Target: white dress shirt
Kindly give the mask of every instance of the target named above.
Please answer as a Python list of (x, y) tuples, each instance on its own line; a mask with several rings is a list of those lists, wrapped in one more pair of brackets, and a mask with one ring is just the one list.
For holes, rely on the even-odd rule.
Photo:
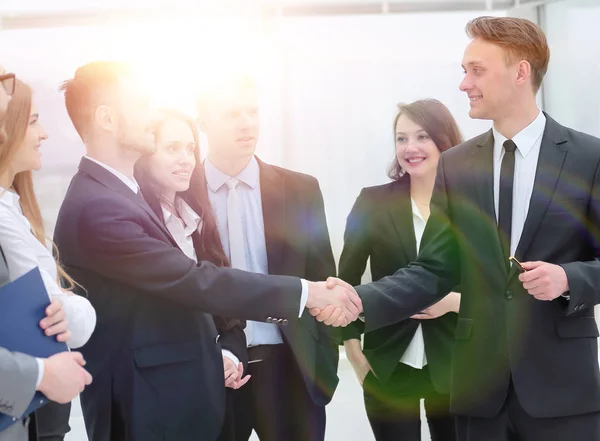
[[(254, 156), (247, 165), (235, 178), (240, 181), (236, 188), (240, 200), (245, 253), (246, 269), (252, 272), (268, 274), (268, 265), (260, 183), (260, 168)], [(204, 162), (210, 201), (216, 218), (223, 247), (226, 254), (230, 257), (230, 247), (228, 230), (227, 205), (228, 188), (226, 182), (232, 178), (218, 169), (208, 160), (208, 159)], [(279, 327), (273, 324), (251, 321), (247, 321), (245, 332), (248, 346), (283, 343)], [(308, 298), (308, 286), (305, 280), (301, 280), (302, 284), (302, 293), (299, 315), (301, 317)]]
[(72, 336), (67, 343), (70, 348), (77, 348), (83, 346), (89, 339), (96, 325), (96, 314), (94, 309), (87, 298), (77, 295), (69, 295), (63, 291), (58, 282), (56, 262), (50, 250), (40, 243), (32, 232), (30, 223), (22, 213), (19, 196), (14, 192), (0, 188), (0, 245), (5, 255), (7, 263), (10, 279), (15, 280), (37, 267), (40, 272), (45, 287), (51, 300), (60, 300), (67, 319)]
[[(162, 206), (163, 216), (168, 230), (177, 244), (187, 257), (197, 262), (197, 256), (193, 242), (192, 235), (196, 230), (200, 231), (202, 227), (202, 221), (199, 215), (193, 211), (191, 207), (181, 198), (176, 199), (178, 217), (174, 215), (166, 208)], [(223, 349), (222, 354), (232, 360), (237, 366), (240, 360), (231, 352)]]
[[(519, 243), (529, 208), (530, 201), (533, 190), (543, 133), (545, 129), (546, 118), (540, 110), (538, 115), (534, 121), (512, 138), (517, 148), (515, 152), (515, 164), (513, 190), (512, 223), (510, 249), (510, 255), (514, 255)], [(493, 130), (494, 142), (493, 160), (494, 174), (494, 199), (497, 220), (498, 218), (500, 173), (501, 165), (505, 151), (503, 145), (507, 138), (497, 131), (494, 126)]]
[[(409, 345), (400, 360), (403, 363), (417, 369), (422, 369), (427, 363), (423, 333), (421, 324), (419, 324), (418, 328)], [(411, 197), (411, 202), (413, 218), (413, 223), (416, 241), (417, 253), (418, 254), (420, 247), (420, 243), (426, 226), (426, 222), (416, 204), (414, 200)]]
[(110, 172), (122, 181), (126, 185), (136, 194), (137, 194), (139, 190), (139, 186), (135, 180), (136, 179), (131, 179), (126, 176), (122, 173), (111, 167), (97, 160), (86, 155), (85, 158), (95, 163)]

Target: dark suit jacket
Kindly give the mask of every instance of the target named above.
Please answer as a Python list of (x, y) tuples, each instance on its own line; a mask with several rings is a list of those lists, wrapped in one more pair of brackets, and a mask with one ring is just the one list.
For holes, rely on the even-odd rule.
[(561, 265), (567, 274), (570, 288), (570, 301), (560, 297), (552, 301), (538, 301), (525, 291), (514, 268), (509, 269), (503, 255), (497, 229), (493, 197), (493, 135), (490, 131), (443, 153), (439, 164), (430, 216), (418, 259), (407, 268), (377, 282), (357, 288), (363, 300), (367, 332), (397, 322), (435, 302), (460, 281), (462, 296), (454, 349), (451, 410), (455, 413), (479, 417), (491, 417), (499, 411), (505, 399), (511, 376), (519, 400), (528, 414), (538, 418), (576, 415), (600, 410), (600, 379), (597, 344), (598, 331), (593, 309), (600, 296), (600, 188), (600, 140), (562, 126), (546, 115), (547, 120), (528, 214), (516, 254), (520, 261), (544, 261)]
[[(229, 351), (234, 354), (243, 365), (245, 370), (248, 364), (247, 343), (244, 330), (246, 325), (245, 320), (234, 319), (227, 317), (217, 316), (213, 316), (216, 328), (219, 335), (219, 343), (221, 348)], [(211, 257), (206, 252), (201, 241), (199, 232), (197, 231), (192, 234), (192, 237), (198, 261), (211, 261)]]
[[(336, 273), (335, 264), (326, 222), (323, 198), (318, 182), (314, 177), (264, 163), (257, 158), (260, 170), (260, 184), (269, 274), (296, 276), (312, 281), (322, 281)], [(338, 382), (337, 372), (339, 353), (338, 345), (341, 338), (339, 331), (317, 322), (306, 310), (300, 319), (288, 320), (288, 324), (279, 323), (285, 342), (290, 345), (304, 378), (309, 393), (316, 404), (325, 405), (330, 401)]]
[(302, 286), (298, 278), (269, 276), (218, 267), (206, 262), (196, 263), (183, 254), (160, 221), (140, 195), (135, 194), (113, 174), (89, 160), (83, 159), (67, 193), (59, 214), (55, 237), (62, 261), (68, 271), (86, 290), (98, 316), (97, 329), (82, 350), (95, 381), (82, 394), (82, 405), (90, 440), (105, 441), (111, 440), (111, 432), (127, 433), (127, 440), (214, 440), (220, 432), (224, 405), (223, 365), (215, 327), (211, 314), (263, 321), (270, 317), (291, 319), (297, 317)]
[[(400, 268), (405, 267), (416, 258), (417, 250), (410, 194), (410, 176), (406, 175), (397, 181), (382, 185), (363, 189), (357, 199), (348, 217), (344, 239), (344, 245), (339, 264), (339, 278), (355, 285), (359, 284), (369, 258), (372, 278), (375, 281), (392, 274)], [(431, 320), (417, 320), (409, 319), (369, 332), (365, 334), (363, 351), (377, 377), (379, 383), (385, 383), (391, 376), (421, 323), (422, 328), (430, 377), (436, 390), (441, 393), (449, 394), (451, 348), (453, 344), (457, 317), (456, 313), (449, 313), (437, 319)], [(344, 340), (355, 338), (359, 339), (364, 330), (364, 322), (358, 320), (342, 330)]]

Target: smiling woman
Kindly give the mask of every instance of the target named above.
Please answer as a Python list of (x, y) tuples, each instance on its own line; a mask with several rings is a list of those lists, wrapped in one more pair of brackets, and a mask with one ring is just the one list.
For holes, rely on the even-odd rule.
[[(409, 264), (417, 254), (429, 214), (429, 210), (440, 153), (462, 142), (462, 138), (455, 120), (449, 110), (440, 101), (429, 99), (400, 105), (393, 124), (397, 154), (389, 168), (389, 176), (394, 182), (379, 186), (364, 188), (348, 217), (339, 269), (339, 277), (353, 285), (359, 284), (369, 257), (373, 280), (378, 280)], [(460, 293), (451, 292), (441, 301), (409, 319), (388, 327), (366, 333), (364, 339), (364, 354), (360, 344), (360, 336), (365, 326), (356, 322), (348, 326), (343, 332), (348, 357), (365, 391), (365, 408), (377, 441), (390, 441), (402, 438), (408, 433), (419, 433), (420, 426), (419, 407), (420, 399), (424, 398), (429, 425), (436, 440), (454, 441), (454, 422), (448, 413), (450, 350), (454, 336), (453, 332), (460, 303)]]

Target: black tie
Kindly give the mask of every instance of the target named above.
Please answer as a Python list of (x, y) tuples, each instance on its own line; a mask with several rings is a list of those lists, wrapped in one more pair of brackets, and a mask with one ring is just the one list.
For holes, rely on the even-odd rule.
[(515, 156), (516, 144), (511, 140), (506, 140), (503, 145), (505, 152), (501, 166), (500, 176), (499, 195), (498, 226), (500, 238), (507, 265), (510, 252), (512, 222), (513, 188), (514, 176)]

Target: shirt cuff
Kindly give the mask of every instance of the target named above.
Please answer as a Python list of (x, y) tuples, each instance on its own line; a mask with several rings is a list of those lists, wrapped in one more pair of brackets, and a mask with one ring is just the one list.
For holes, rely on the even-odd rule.
[(222, 354), (223, 356), (228, 358), (234, 362), (237, 367), (240, 363), (239, 360), (231, 351), (224, 349), (222, 349)]
[(304, 279), (300, 279), (302, 288), (301, 298), (300, 303), (299, 318), (301, 317), (308, 301), (308, 284), (306, 280)]
[(38, 366), (38, 373), (36, 385), (36, 390), (38, 389), (42, 381), (44, 374), (45, 365), (44, 364), (44, 360), (40, 358), (36, 358), (36, 359)]

